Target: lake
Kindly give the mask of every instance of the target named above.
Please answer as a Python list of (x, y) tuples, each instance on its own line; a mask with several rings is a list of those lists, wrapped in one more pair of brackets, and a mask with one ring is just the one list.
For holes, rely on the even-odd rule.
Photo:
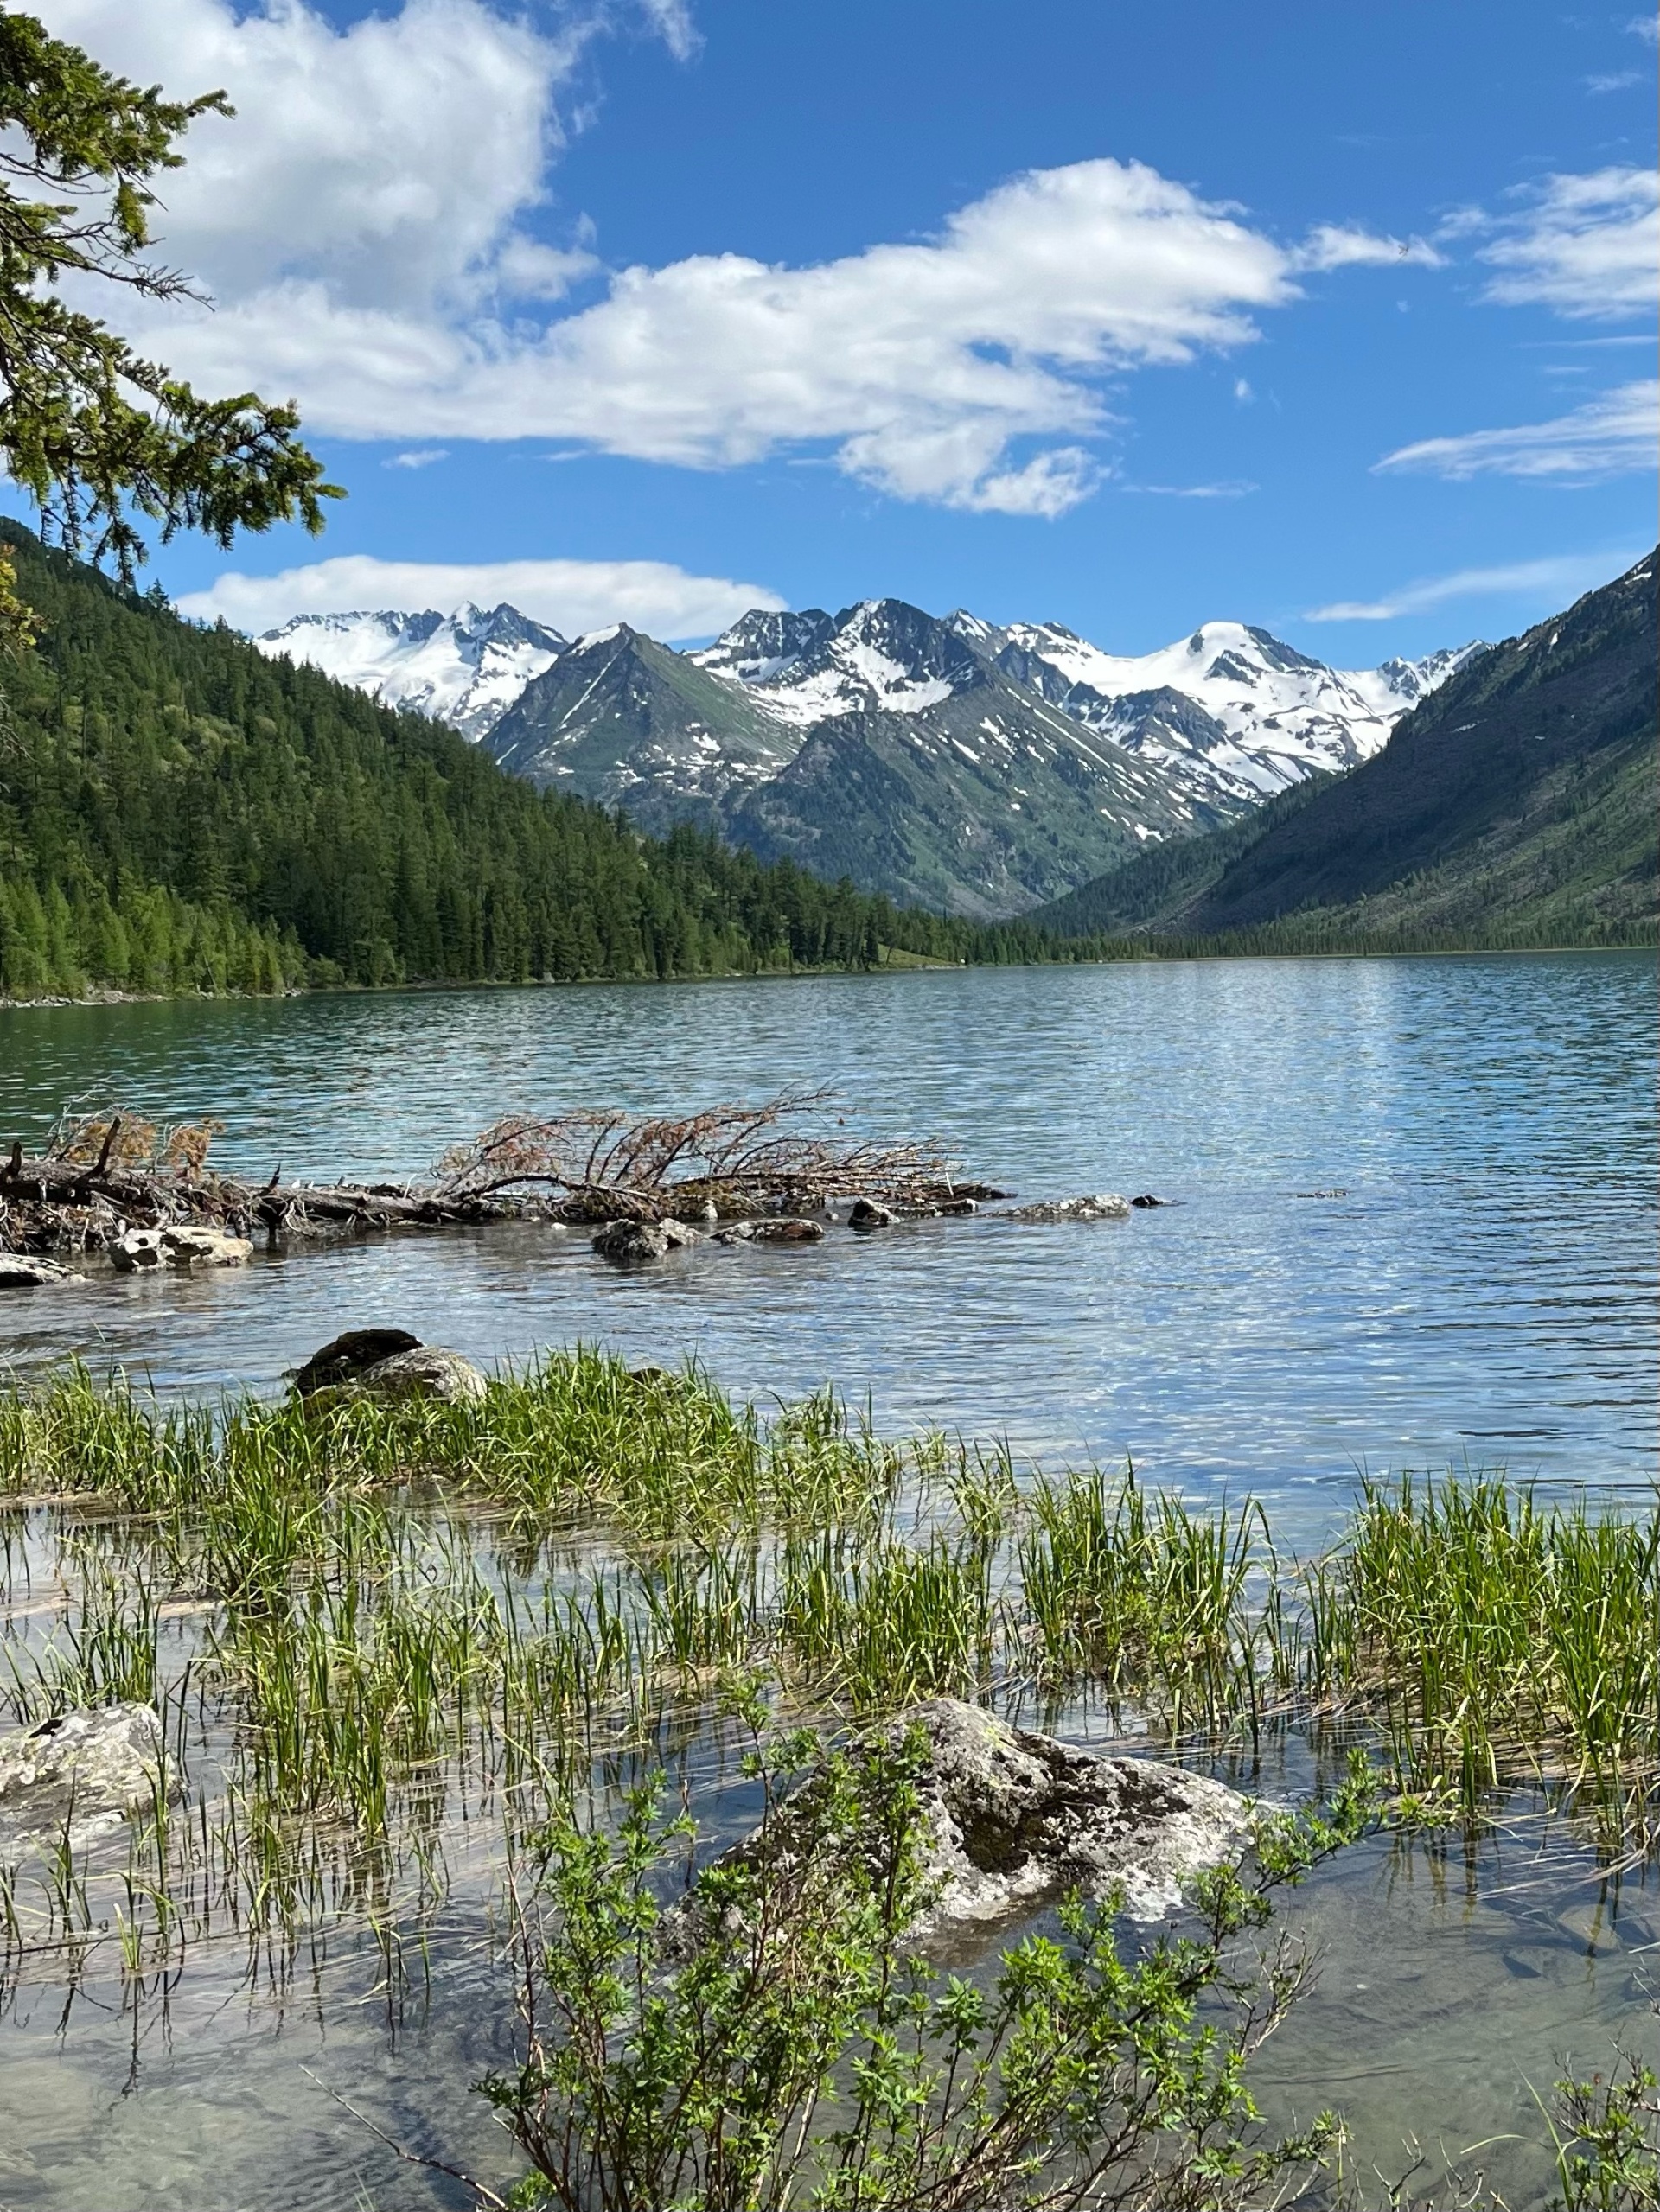
[[(668, 1366), (693, 1353), (736, 1395), (794, 1396), (830, 1380), (892, 1433), (926, 1425), (999, 1437), (1046, 1462), (1123, 1463), (1204, 1502), (1255, 1492), (1299, 1547), (1330, 1533), (1364, 1469), (1505, 1468), (1514, 1478), (1639, 1502), (1656, 1477), (1654, 956), (1623, 953), (1375, 960), (1220, 962), (0, 1011), (0, 1138), (37, 1141), (65, 1101), (118, 1101), (160, 1119), (218, 1117), (217, 1159), (264, 1175), (418, 1176), (445, 1146), (505, 1112), (606, 1105), (664, 1112), (827, 1085), (853, 1137), (941, 1137), (972, 1173), (1034, 1198), (1110, 1189), (1172, 1202), (1125, 1222), (1014, 1227), (987, 1214), (773, 1252), (706, 1247), (636, 1273), (607, 1268), (578, 1233), (531, 1224), (302, 1248), (200, 1279), (112, 1278), (7, 1297), (0, 1339), (14, 1373), (37, 1376), (71, 1353), (147, 1374), (167, 1394), (278, 1389), (283, 1370), (343, 1327), (388, 1322), (492, 1361), (581, 1338)], [(443, 1894), (394, 1955), (387, 1896), (344, 1878), (327, 1920), (284, 1961), (208, 1917), (176, 1971), (124, 1981), (101, 1949), (76, 1983), (49, 1956), (0, 1991), (0, 2203), (46, 2212), (365, 2203), (387, 2212), (467, 2202), (456, 2185), (399, 2161), (337, 2099), (405, 2144), (507, 2181), (515, 2169), (469, 2083), (512, 2057), (511, 1986), (496, 1955), (499, 1814), (465, 1764), (444, 1781)], [(1615, 2031), (1655, 2056), (1660, 1891), (1654, 1863), (1612, 1867), (1582, 1832), (1521, 1800), (1480, 1839), (1373, 1840), (1322, 1871), (1286, 1915), (1322, 1960), (1315, 1990), (1265, 2050), (1254, 2075), (1277, 2120), (1346, 2108), (1363, 2175), (1406, 2171), (1408, 2133), (1492, 2175), (1515, 2206), (1542, 2204), (1552, 2177), (1534, 2088), (1606, 2061)], [(39, 1649), (83, 1539), (40, 1512), (8, 1527), (9, 1655)], [(1272, 1797), (1304, 1790), (1316, 1756), (1295, 1733), (1214, 1770)], [(699, 1814), (731, 1826), (730, 1761), (713, 1736), (691, 1729), (677, 1749)], [(206, 1824), (230, 1772), (222, 1717), (203, 1725), (193, 1780)], [(163, 1625), (169, 1673), (199, 1664), (202, 1609), (181, 1601)], [(1099, 1726), (1082, 1707), (1058, 1724), (1082, 1739)]]
[(1050, 1457), (1121, 1463), (1197, 1495), (1254, 1489), (1312, 1528), (1346, 1501), (1359, 1469), (1504, 1467), (1518, 1480), (1644, 1486), (1656, 1475), (1655, 959), (1649, 953), (1363, 960), (1194, 962), (629, 986), (0, 1010), (0, 1136), (38, 1139), (65, 1100), (118, 1100), (162, 1119), (213, 1115), (227, 1125), (214, 1157), (259, 1175), (411, 1176), (501, 1113), (604, 1105), (669, 1112), (799, 1086), (831, 1087), (852, 1136), (942, 1138), (971, 1173), (1035, 1197), (1109, 1189), (1176, 1202), (1126, 1223), (1015, 1228), (988, 1217), (782, 1252), (704, 1251), (637, 1274), (609, 1269), (569, 1232), (530, 1227), (313, 1248), (210, 1278), (116, 1278), (8, 1304), (0, 1328), (13, 1367), (31, 1371), (70, 1352), (148, 1372), (163, 1388), (265, 1387), (342, 1327), (386, 1322), (489, 1360), (583, 1337), (667, 1365), (695, 1353), (735, 1394), (797, 1394), (830, 1379), (890, 1430), (939, 1424)]

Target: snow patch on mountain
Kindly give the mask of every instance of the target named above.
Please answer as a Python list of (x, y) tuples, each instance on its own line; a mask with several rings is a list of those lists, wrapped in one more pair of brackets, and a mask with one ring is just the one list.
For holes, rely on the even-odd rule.
[(413, 614), (386, 610), (298, 615), (253, 641), (265, 654), (304, 662), (392, 705), (413, 711), (447, 723), (475, 742), (483, 737), (526, 689), (567, 647), (560, 634), (504, 603), (487, 611), (466, 603), (447, 617), (431, 610)]
[(1195, 791), (1257, 803), (1317, 771), (1340, 772), (1380, 751), (1398, 718), (1484, 647), (1477, 643), (1410, 661), (1396, 659), (1370, 671), (1337, 671), (1299, 653), (1261, 628), (1234, 622), (1207, 622), (1184, 639), (1141, 657), (1111, 655), (1057, 623), (993, 625), (961, 609), (948, 621), (974, 650), (1042, 693), (1070, 718), (1172, 772)]
[(833, 617), (816, 609), (800, 615), (749, 614), (710, 647), (689, 656), (709, 673), (744, 685), (758, 704), (782, 722), (801, 730), (839, 716), (872, 711), (918, 715), (983, 680), (976, 659), (943, 624), (902, 602), (888, 599), (861, 602)]

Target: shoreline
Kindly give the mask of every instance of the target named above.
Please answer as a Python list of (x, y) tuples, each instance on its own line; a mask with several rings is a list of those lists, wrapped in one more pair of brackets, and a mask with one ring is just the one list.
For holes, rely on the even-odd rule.
[(1314, 950), (1161, 952), (1145, 948), (1071, 961), (951, 962), (913, 955), (870, 966), (838, 966), (723, 971), (669, 975), (597, 975), (559, 979), (444, 979), (406, 980), (386, 985), (327, 984), (274, 992), (241, 991), (156, 993), (101, 989), (77, 998), (55, 993), (28, 998), (0, 997), (0, 1012), (68, 1010), (143, 1004), (275, 1004), (331, 998), (374, 998), (482, 991), (547, 991), (600, 987), (677, 987), (689, 985), (792, 981), (832, 978), (863, 979), (898, 974), (956, 974), (980, 968), (1032, 970), (1109, 966), (1542, 957), (1660, 952), (1660, 935), (1618, 942), (1515, 945), (1457, 944), (1440, 947)]

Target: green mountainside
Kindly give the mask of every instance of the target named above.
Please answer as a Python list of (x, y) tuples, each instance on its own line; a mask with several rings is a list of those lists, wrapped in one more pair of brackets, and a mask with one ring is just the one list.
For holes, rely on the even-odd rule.
[(311, 668), (265, 657), (225, 626), (205, 630), (178, 619), (156, 595), (142, 599), (6, 522), (22, 595), (42, 619), (37, 649), (0, 666), (0, 994), (22, 998), (105, 988), (138, 991), (272, 991), (310, 985), (682, 975), (874, 962), (892, 949), (927, 959), (1074, 957), (1032, 930), (978, 931), (730, 850), (692, 826), (656, 842), (594, 803), (532, 787), (439, 724), (390, 710)]
[[(720, 642), (725, 647), (769, 622), (814, 635), (805, 650), (777, 656), (789, 674), (751, 685), (699, 665), (719, 654), (681, 655), (624, 626), (579, 641), (530, 684), (484, 739), (501, 764), (541, 785), (623, 806), (652, 832), (690, 819), (772, 861), (788, 858), (825, 877), (847, 877), (865, 889), (981, 921), (1019, 914), (1134, 852), (1145, 836), (1181, 838), (1228, 819), (1243, 803), (1223, 794), (1191, 793), (1162, 768), (1072, 719), (942, 622), (900, 601), (865, 602), (836, 615), (750, 616)], [(923, 696), (893, 707), (870, 668)]]
[(1153, 851), (1041, 909), (1032, 919), (1063, 937), (1094, 931), (1272, 950), (1640, 941), (1653, 936), (1660, 851), (1656, 826), (1657, 613), (1652, 558), (1528, 633), (1484, 653), (1403, 717), (1380, 754), (1351, 772), (1290, 793), (1254, 817), (1182, 845)]
[(540, 785), (629, 808), (631, 818), (650, 831), (664, 831), (687, 819), (712, 824), (717, 802), (734, 776), (774, 775), (789, 757), (795, 738), (737, 686), (704, 672), (693, 661), (623, 624), (597, 637), (580, 641), (528, 686), (488, 736), (488, 749), (503, 768)]

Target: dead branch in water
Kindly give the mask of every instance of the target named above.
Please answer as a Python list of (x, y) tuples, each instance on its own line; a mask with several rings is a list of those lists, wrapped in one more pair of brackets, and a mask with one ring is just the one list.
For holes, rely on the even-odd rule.
[(561, 1210), (569, 1218), (600, 1219), (622, 1208), (648, 1216), (712, 1204), (721, 1212), (814, 1209), (836, 1198), (867, 1197), (898, 1205), (922, 1204), (948, 1189), (952, 1161), (936, 1147), (910, 1144), (886, 1146), (840, 1143), (828, 1134), (829, 1093), (793, 1089), (757, 1106), (724, 1105), (687, 1116), (632, 1117), (622, 1112), (580, 1112), (548, 1119), (506, 1116), (469, 1144), (453, 1148), (437, 1163), (437, 1192), (448, 1198), (488, 1195), (537, 1183), (564, 1195)]
[(828, 1093), (793, 1089), (757, 1106), (728, 1105), (680, 1117), (634, 1117), (619, 1111), (579, 1112), (546, 1119), (510, 1116), (443, 1155), (433, 1183), (284, 1183), (279, 1165), (264, 1182), (208, 1170), (208, 1149), (222, 1125), (208, 1119), (165, 1127), (115, 1105), (65, 1109), (40, 1157), (27, 1157), (19, 1141), (0, 1164), (0, 1252), (99, 1251), (115, 1244), (131, 1229), (190, 1225), (252, 1238), (263, 1229), (271, 1240), (533, 1217), (593, 1224), (619, 1218), (697, 1217), (712, 1207), (722, 1216), (821, 1211), (831, 1200), (867, 1198), (897, 1208), (931, 1212), (954, 1195), (950, 1159), (934, 1145), (851, 1144), (837, 1137)]

